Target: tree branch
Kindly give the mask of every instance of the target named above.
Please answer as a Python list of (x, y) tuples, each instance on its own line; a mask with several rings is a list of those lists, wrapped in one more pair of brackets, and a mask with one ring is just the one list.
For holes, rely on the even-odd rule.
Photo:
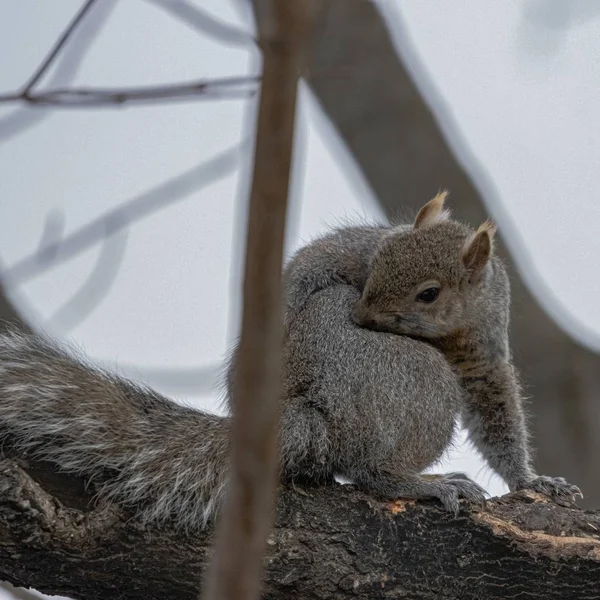
[[(69, 85), (80, 68), (87, 52), (99, 34), (118, 0), (103, 0), (103, 2), (96, 5), (92, 18), (85, 19), (78, 27), (75, 35), (71, 36), (69, 45), (63, 51), (60, 56), (54, 63), (54, 67), (49, 79), (49, 85), (52, 87)], [(42, 109), (34, 111), (28, 110), (28, 105), (22, 103), (19, 107), (0, 119), (0, 142), (6, 142), (27, 129), (36, 125), (49, 115), (51, 111)]]
[[(255, 86), (258, 81), (258, 77), (231, 77), (209, 81), (205, 80), (167, 85), (132, 88), (109, 89), (97, 88), (72, 88), (54, 89), (37, 92), (31, 91), (49, 69), (63, 48), (97, 0), (87, 0), (57, 41), (34, 73), (20, 92), (0, 94), (0, 104), (21, 102), (33, 106), (50, 106), (60, 108), (96, 108), (118, 106), (128, 103), (140, 103), (178, 100), (215, 98), (219, 99), (252, 97), (255, 92)], [(194, 26), (217, 31), (223, 36), (226, 29), (226, 25), (221, 25), (202, 11), (195, 11), (191, 15), (183, 3), (172, 5), (171, 10), (176, 14), (182, 14), (188, 19), (194, 19)], [(233, 34), (229, 31), (230, 39)]]
[(25, 85), (22, 92), (22, 96), (28, 96), (33, 87), (37, 84), (50, 67), (60, 52), (97, 0), (87, 0), (67, 27), (48, 54), (44, 59), (41, 64)]
[(126, 104), (152, 103), (189, 100), (250, 98), (256, 93), (257, 76), (239, 76), (210, 80), (203, 80), (157, 86), (143, 86), (132, 88), (73, 88), (53, 89), (32, 93), (28, 91), (0, 94), (0, 104), (22, 102), (32, 106), (63, 108), (100, 108), (120, 106)]
[[(456, 520), (433, 502), (382, 503), (345, 485), (321, 488), (281, 489), (275, 528), (268, 542), (265, 597), (274, 600), (293, 598), (323, 600), (361, 597), (366, 600), (393, 597), (445, 600), (491, 600), (522, 596), (533, 599), (597, 598), (600, 578), (600, 512), (561, 507), (532, 494), (521, 493), (490, 501), (484, 510), (462, 511)], [(0, 578), (19, 586), (31, 586), (42, 592), (92, 600), (111, 598), (155, 600), (197, 598), (197, 588), (189, 574), (202, 572), (209, 558), (213, 531), (191, 540), (167, 530), (145, 530), (126, 514), (108, 506), (94, 506), (84, 481), (56, 474), (49, 465), (31, 464), (24, 470), (9, 460), (0, 461)]]
[(203, 594), (204, 598), (212, 600), (251, 600), (258, 597), (262, 573), (262, 561), (272, 520), (272, 512), (277, 482), (277, 438), (279, 414), (280, 362), (282, 331), (281, 319), (283, 250), (287, 202), (292, 158), (298, 79), (304, 67), (305, 50), (315, 8), (311, 0), (254, 0), (267, 15), (259, 31), (259, 44), (263, 50), (263, 72), (256, 135), (253, 178), (250, 196), (243, 294), (243, 310), (238, 359), (233, 389), (232, 449), (227, 497), (219, 525), (215, 556)]

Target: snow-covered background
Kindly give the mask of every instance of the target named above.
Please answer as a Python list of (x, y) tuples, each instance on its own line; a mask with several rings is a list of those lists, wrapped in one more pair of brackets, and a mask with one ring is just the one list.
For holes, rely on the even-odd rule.
[[(67, 234), (128, 200), (187, 173), (185, 197), (135, 223), (129, 231), (120, 268), (102, 303), (81, 323), (66, 305), (93, 270), (101, 248), (97, 246), (11, 289), (12, 299), (32, 322), (55, 336), (75, 342), (96, 360), (147, 380), (166, 393), (192, 398), (199, 406), (217, 410), (216, 393), (210, 390), (211, 376), (237, 333), (240, 278), (239, 254), (243, 246), (243, 212), (248, 180), (248, 146), (231, 163), (230, 170), (205, 187), (195, 187), (194, 170), (202, 163), (243, 143), (251, 133), (254, 101), (229, 99), (113, 109), (42, 111), (0, 104), (0, 256), (4, 266), (14, 265), (38, 247), (46, 224), (63, 215)], [(399, 48), (442, 120), (445, 133), (463, 162), (476, 164), (481, 186), (494, 205), (493, 215), (519, 253), (519, 264), (557, 320), (588, 344), (600, 349), (598, 257), (600, 253), (600, 203), (595, 196), (600, 152), (600, 4), (592, 0), (505, 0), (499, 3), (379, 0)], [(200, 34), (148, 0), (102, 0), (81, 29), (81, 40), (101, 25), (99, 33), (79, 63), (77, 37), (40, 85), (69, 83), (79, 86), (137, 86), (257, 73), (260, 61), (251, 42), (227, 45)], [(288, 242), (288, 253), (342, 218), (382, 219), (371, 192), (307, 88), (303, 86)], [(80, 0), (45, 2), (22, 0), (0, 5), (0, 92), (17, 90), (32, 73), (81, 4)], [(470, 449), (459, 443), (440, 468), (466, 471), (495, 495), (507, 490)], [(242, 0), (196, 0), (196, 4), (224, 22), (251, 33)], [(178, 373), (184, 381), (199, 381), (194, 394), (177, 384)], [(123, 237), (110, 245), (118, 255)]]

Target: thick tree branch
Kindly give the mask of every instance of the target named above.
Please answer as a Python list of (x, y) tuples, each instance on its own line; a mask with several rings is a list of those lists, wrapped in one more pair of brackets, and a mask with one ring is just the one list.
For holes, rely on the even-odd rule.
[[(560, 507), (539, 497), (522, 493), (490, 501), (485, 510), (463, 511), (456, 520), (435, 503), (398, 502), (391, 504), (380, 502), (344, 485), (326, 488), (282, 489), (279, 500), (275, 529), (268, 542), (265, 597), (271, 599), (321, 599), (402, 597), (427, 600), (525, 597), (535, 599), (598, 598), (600, 593), (600, 511), (585, 511)], [(31, 465), (24, 470), (8, 459), (0, 462), (0, 578), (19, 586), (31, 586), (43, 592), (90, 600), (121, 599), (191, 599), (197, 597), (197, 586), (190, 574), (202, 573), (210, 555), (212, 531), (194, 539), (179, 537), (170, 530), (145, 530), (127, 515), (107, 506), (94, 506), (82, 480), (56, 474), (49, 465)]]

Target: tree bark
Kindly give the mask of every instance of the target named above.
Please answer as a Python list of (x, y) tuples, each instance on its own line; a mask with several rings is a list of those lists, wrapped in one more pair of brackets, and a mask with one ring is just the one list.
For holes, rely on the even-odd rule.
[[(385, 23), (377, 9), (377, 3), (365, 0), (332, 0), (319, 21), (310, 69), (310, 86), (354, 158), (387, 215), (394, 219), (405, 208), (415, 211), (441, 187), (450, 189), (453, 214), (476, 226), (489, 215), (471, 178), (478, 164), (461, 165), (450, 148), (429, 104), (435, 99), (430, 86), (425, 97), (417, 88), (405, 63), (397, 54)], [(516, 250), (499, 243), (500, 252), (507, 260), (513, 286), (512, 341), (517, 364), (522, 374), (526, 395), (532, 397), (531, 418), (539, 472), (563, 476), (581, 487), (588, 506), (600, 506), (600, 357), (577, 342), (556, 325), (526, 286), (510, 257)]]
[[(600, 512), (560, 507), (539, 496), (523, 492), (490, 501), (485, 509), (464, 509), (456, 519), (433, 502), (381, 502), (347, 486), (281, 490), (275, 528), (267, 543), (265, 598), (321, 599), (401, 597), (411, 599), (492, 599), (512, 597), (600, 599)], [(144, 530), (132, 517), (108, 505), (95, 506), (82, 480), (55, 473), (50, 465), (17, 463), (8, 459), (0, 461), (0, 578), (18, 586), (30, 586), (42, 592), (90, 600), (121, 599), (190, 599), (198, 597), (197, 580), (211, 556), (212, 530), (194, 539), (180, 536), (166, 529)]]

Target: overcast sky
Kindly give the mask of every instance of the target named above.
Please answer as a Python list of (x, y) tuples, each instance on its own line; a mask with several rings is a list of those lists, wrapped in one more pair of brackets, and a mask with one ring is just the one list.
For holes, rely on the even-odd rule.
[[(521, 266), (534, 265), (526, 274), (548, 309), (580, 338), (600, 349), (599, 295), (600, 211), (596, 181), (600, 156), (600, 4), (594, 1), (526, 0), (440, 2), (416, 0), (382, 0), (378, 3), (389, 22), (399, 47), (443, 122), (445, 133), (462, 160), (471, 169), (493, 207), (492, 214), (519, 252)], [(102, 304), (82, 322), (72, 322), (73, 312), (60, 310), (86, 281), (99, 254), (98, 247), (11, 290), (14, 298), (38, 327), (81, 345), (94, 358), (132, 374), (144, 374), (148, 368), (192, 370), (219, 362), (236, 333), (235, 294), (239, 288), (239, 269), (230, 265), (243, 240), (233, 217), (246, 197), (247, 152), (240, 152), (238, 166), (206, 187), (193, 192), (193, 172), (177, 184), (180, 191), (189, 184), (191, 194), (138, 222), (128, 233), (120, 269)], [(63, 214), (66, 232), (74, 231), (111, 208), (195, 168), (202, 162), (239, 145), (250, 133), (254, 105), (248, 100), (207, 101), (117, 109), (41, 112), (14, 106), (0, 108), (0, 255), (5, 266), (15, 264), (38, 246), (49, 214)], [(252, 44), (227, 45), (199, 34), (150, 2), (101, 0), (57, 66), (42, 83), (105, 86), (136, 86), (256, 73), (260, 64)], [(288, 252), (342, 218), (381, 219), (370, 192), (311, 95), (303, 89), (294, 178), (294, 196)], [(27, 79), (82, 2), (21, 0), (0, 6), (0, 91), (14, 91)], [(198, 0), (195, 4), (241, 30), (249, 31), (239, 0)], [(453, 454), (450, 468), (467, 470), (495, 494), (505, 489), (461, 446)], [(121, 238), (110, 244), (105, 256), (121, 253)], [(203, 406), (214, 407), (214, 394), (195, 398)], [(88, 49), (83, 43), (96, 28), (100, 33)]]

